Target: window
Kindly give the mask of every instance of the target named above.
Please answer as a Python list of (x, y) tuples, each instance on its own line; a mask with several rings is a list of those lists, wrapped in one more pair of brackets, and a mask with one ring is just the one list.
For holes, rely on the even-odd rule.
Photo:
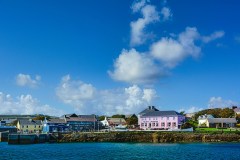
[(147, 123), (145, 123), (145, 127), (147, 127)]
[(165, 127), (165, 123), (163, 121), (161, 124), (161, 127)]
[(171, 127), (171, 122), (168, 122), (168, 127)]
[(25, 127), (28, 128), (28, 125)]
[(24, 128), (24, 125), (22, 125), (22, 128)]
[(172, 123), (173, 127), (176, 127), (176, 122), (174, 122)]
[(141, 123), (142, 128), (144, 125), (144, 123)]
[(155, 126), (155, 123), (153, 123), (153, 126)]
[(40, 124), (39, 127), (40, 129)]
[(33, 127), (36, 128), (36, 125)]
[(158, 127), (158, 123), (156, 123), (156, 127)]

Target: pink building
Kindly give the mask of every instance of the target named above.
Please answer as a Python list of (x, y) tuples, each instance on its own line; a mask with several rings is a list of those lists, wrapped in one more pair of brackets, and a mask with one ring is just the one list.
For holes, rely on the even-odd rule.
[(139, 113), (138, 118), (138, 122), (140, 126), (140, 128), (145, 130), (150, 129), (156, 130), (159, 129), (177, 129), (181, 126), (185, 119), (185, 117), (177, 112), (175, 111), (160, 111), (153, 106), (149, 106), (148, 108), (143, 111)]

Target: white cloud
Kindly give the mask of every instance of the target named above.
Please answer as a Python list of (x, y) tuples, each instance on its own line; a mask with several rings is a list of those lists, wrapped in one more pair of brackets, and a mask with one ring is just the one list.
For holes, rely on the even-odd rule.
[(167, 7), (163, 7), (161, 11), (162, 17), (163, 15), (163, 20), (167, 20), (171, 18), (172, 16), (172, 14), (169, 8)]
[(36, 87), (40, 84), (41, 78), (38, 74), (37, 76), (36, 74), (35, 79), (30, 76), (31, 75), (25, 74), (20, 73), (20, 74), (17, 75), (16, 80), (16, 84), (19, 86), (25, 87), (24, 86), (32, 88)]
[(56, 89), (56, 93), (57, 95), (64, 103), (69, 104), (74, 104), (79, 106), (80, 107), (82, 106), (84, 101), (87, 100), (91, 99), (93, 98), (95, 93), (95, 89), (91, 84), (87, 84), (80, 81), (75, 81), (71, 80), (70, 75), (67, 75), (63, 77), (60, 84)]
[(189, 56), (197, 57), (200, 53), (201, 52), (201, 48), (196, 45), (195, 46), (195, 41), (199, 39), (200, 36), (196, 28), (187, 27), (186, 30), (178, 35), (178, 39), (168, 38), (167, 37), (163, 38), (157, 42), (153, 43), (151, 47), (150, 48), (150, 54), (155, 58), (161, 61), (166, 66), (171, 68), (174, 67), (185, 58)]
[[(79, 80), (71, 80), (68, 75), (66, 79), (66, 76), (62, 78), (67, 80), (66, 82), (62, 80), (59, 86), (57, 87), (56, 92), (57, 95), (62, 102), (69, 105), (73, 107), (77, 113), (86, 114), (92, 114), (94, 113), (111, 115), (114, 114), (122, 114), (137, 113), (148, 105), (152, 103), (157, 96), (155, 90), (150, 88), (143, 89), (136, 85), (131, 86), (126, 88), (122, 88), (109, 90), (98, 90), (92, 86), (93, 85), (87, 84), (91, 86), (89, 89), (92, 92), (94, 88), (94, 94), (89, 94), (86, 99), (81, 96), (75, 96), (76, 93), (82, 91), (76, 91), (76, 88), (81, 88), (81, 86), (85, 84)], [(65, 82), (68, 86), (74, 84), (74, 87), (64, 87)], [(68, 96), (64, 96), (67, 92)]]
[(147, 1), (145, 0), (137, 0), (139, 1), (134, 1), (132, 7), (131, 8), (133, 12), (134, 13), (135, 13), (141, 10), (143, 6), (144, 7), (145, 6)]
[(134, 49), (130, 49), (132, 50), (123, 50), (114, 64), (114, 71), (112, 72), (110, 71), (108, 72), (111, 77), (116, 80), (131, 83), (146, 83), (155, 81), (158, 77), (166, 75), (162, 72), (160, 68), (148, 55), (139, 53)]
[(223, 31), (215, 31), (215, 32), (208, 36), (202, 36), (202, 41), (206, 43), (207, 43), (214, 40), (218, 39), (224, 36), (225, 32)]
[(42, 114), (59, 116), (63, 114), (64, 112), (58, 109), (51, 107), (48, 105), (41, 105), (38, 100), (34, 98), (30, 95), (21, 95), (15, 99), (11, 97), (11, 95), (0, 92), (0, 114)]
[(183, 111), (186, 113), (193, 113), (203, 110), (203, 108), (200, 108), (195, 106), (191, 106), (188, 108), (182, 108), (178, 111), (180, 112)]
[(141, 97), (149, 103), (153, 100), (152, 99), (156, 98), (157, 96), (156, 91), (153, 89), (144, 89), (143, 92), (143, 97)]
[[(147, 38), (149, 35), (145, 33), (146, 26), (152, 23), (159, 21), (159, 14), (156, 10), (156, 7), (152, 5), (145, 5), (145, 1), (144, 4), (138, 5), (142, 7), (133, 7), (133, 10), (134, 12), (141, 11), (142, 16), (143, 16), (142, 18), (138, 18), (136, 21), (132, 21), (130, 24), (131, 28), (131, 39), (130, 44), (133, 46), (139, 45), (144, 43)], [(139, 4), (138, 2), (137, 4)]]
[(225, 100), (221, 98), (223, 97), (211, 97), (208, 103), (208, 108), (222, 108), (236, 106), (234, 105), (238, 106), (240, 104), (237, 102), (235, 102), (231, 100)]

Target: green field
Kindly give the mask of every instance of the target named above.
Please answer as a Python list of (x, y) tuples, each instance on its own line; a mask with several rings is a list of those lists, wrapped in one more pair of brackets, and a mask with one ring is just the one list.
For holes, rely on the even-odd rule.
[(233, 132), (233, 133), (237, 131), (239, 131), (240, 133), (240, 129), (239, 128), (235, 129), (237, 128), (223, 128), (225, 129), (218, 128), (196, 128), (195, 131), (198, 132), (229, 132), (227, 133), (232, 132)]

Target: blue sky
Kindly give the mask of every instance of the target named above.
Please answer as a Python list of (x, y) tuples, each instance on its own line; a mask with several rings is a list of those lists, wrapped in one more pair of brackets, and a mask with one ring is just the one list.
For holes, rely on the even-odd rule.
[(104, 114), (137, 113), (149, 105), (155, 105), (161, 110), (171, 110), (191, 112), (210, 107), (228, 107), (232, 105), (239, 105), (240, 91), (239, 84), (240, 72), (240, 41), (239, 4), (238, 0), (226, 1), (192, 1), (188, 0), (176, 1), (172, 0), (112, 1), (86, 1), (0, 1), (0, 114), (27, 114), (40, 113), (56, 115), (75, 112), (79, 114)]

